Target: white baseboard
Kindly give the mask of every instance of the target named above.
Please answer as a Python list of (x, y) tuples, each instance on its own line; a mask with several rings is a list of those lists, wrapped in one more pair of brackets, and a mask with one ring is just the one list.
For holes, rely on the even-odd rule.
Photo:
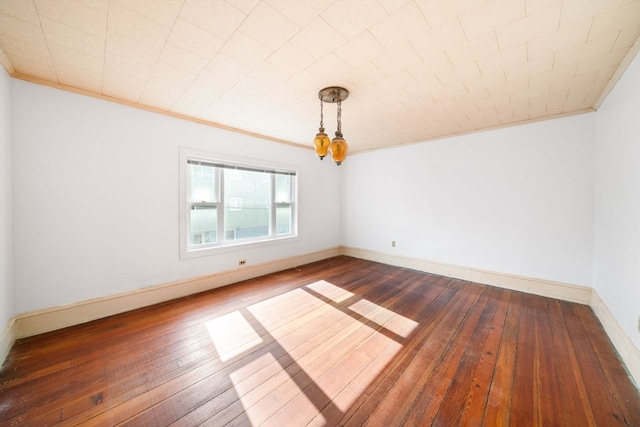
[(591, 304), (590, 305), (603, 326), (606, 332), (627, 368), (632, 378), (634, 379), (636, 387), (640, 389), (640, 351), (624, 331), (613, 314), (602, 300), (598, 294), (594, 290)]
[(130, 292), (37, 311), (18, 315), (11, 319), (8, 325), (0, 336), (0, 363), (3, 362), (15, 340), (21, 338), (78, 324), (208, 290), (256, 277), (332, 257), (340, 254), (382, 263), (514, 290), (583, 304), (591, 306), (628, 369), (637, 386), (640, 384), (640, 350), (636, 347), (596, 292), (592, 288), (544, 280), (482, 270), (407, 257), (396, 256), (368, 250), (342, 246), (325, 250), (214, 274), (142, 289)]
[(513, 275), (482, 270), (401, 256), (397, 256), (368, 250), (342, 246), (342, 254), (354, 257), (382, 263), (475, 282), (577, 303), (588, 305), (592, 308), (627, 368), (631, 377), (635, 382), (636, 387), (640, 389), (640, 351), (624, 331), (615, 317), (593, 288)]
[(545, 280), (483, 270), (419, 259), (382, 253), (374, 251), (342, 246), (342, 253), (349, 256), (417, 270), (445, 276), (508, 289), (589, 305), (591, 301), (592, 288)]
[(1, 332), (0, 337), (0, 366), (1, 366), (9, 352), (16, 338), (15, 333), (15, 318), (11, 318), (6, 328)]
[(336, 247), (320, 251), (259, 264), (247, 266), (232, 270), (195, 278), (159, 285), (119, 294), (36, 311), (15, 316), (15, 323), (13, 327), (13, 338), (17, 339), (87, 322), (112, 315), (209, 290), (245, 280), (280, 271), (301, 265), (340, 255), (340, 248)]

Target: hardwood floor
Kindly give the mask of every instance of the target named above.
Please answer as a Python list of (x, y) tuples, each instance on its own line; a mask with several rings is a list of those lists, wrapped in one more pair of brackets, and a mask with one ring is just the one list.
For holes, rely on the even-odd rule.
[(593, 426), (640, 425), (640, 397), (590, 307), (346, 257), (338, 257), (185, 298), (18, 341), (0, 371), (0, 425), (12, 425), (259, 426), (362, 426), (457, 426)]

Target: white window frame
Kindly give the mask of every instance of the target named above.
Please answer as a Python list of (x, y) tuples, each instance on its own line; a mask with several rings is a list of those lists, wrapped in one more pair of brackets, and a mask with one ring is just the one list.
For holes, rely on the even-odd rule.
[[(197, 150), (182, 148), (180, 154), (180, 259), (187, 259), (202, 256), (212, 255), (221, 251), (241, 248), (247, 245), (258, 246), (288, 242), (298, 238), (297, 201), (297, 189), (298, 173), (297, 168), (291, 165), (278, 164), (270, 162), (219, 154)], [(271, 185), (269, 209), (270, 213), (269, 235), (259, 237), (228, 241), (224, 241), (224, 175), (221, 168), (216, 169), (216, 181), (218, 196), (218, 202), (208, 204), (216, 205), (218, 228), (217, 233), (217, 242), (193, 247), (190, 243), (190, 210), (192, 205), (200, 203), (189, 201), (190, 189), (190, 172), (189, 161), (203, 162), (203, 164), (222, 165), (227, 168), (235, 168), (274, 173), (285, 173), (295, 176), (291, 186), (291, 203), (285, 203), (275, 200), (275, 179), (271, 179)], [(291, 206), (291, 232), (287, 234), (276, 234), (276, 209), (281, 206)]]

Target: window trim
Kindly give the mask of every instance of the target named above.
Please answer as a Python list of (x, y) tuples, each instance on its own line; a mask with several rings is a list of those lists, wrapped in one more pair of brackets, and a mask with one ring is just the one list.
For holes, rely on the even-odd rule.
[[(249, 245), (255, 247), (277, 244), (298, 240), (298, 187), (297, 183), (299, 176), (298, 167), (291, 165), (222, 154), (200, 150), (181, 148), (179, 170), (180, 178), (179, 201), (180, 206), (179, 215), (179, 235), (180, 259), (188, 259), (196, 257), (207, 256), (245, 248)], [(190, 235), (189, 228), (189, 208), (194, 202), (189, 201), (189, 182), (190, 178), (188, 165), (196, 162), (206, 165), (219, 167), (216, 182), (218, 189), (218, 201), (212, 203), (217, 207), (218, 217), (218, 237), (220, 228), (224, 229), (224, 196), (223, 191), (224, 179), (220, 169), (224, 168), (284, 174), (296, 176), (291, 191), (291, 202), (283, 203), (291, 207), (291, 233), (280, 235), (274, 234), (267, 236), (228, 242), (221, 242), (197, 248), (191, 248), (189, 244)], [(270, 229), (275, 231), (277, 207), (283, 204), (275, 200), (275, 180), (271, 179), (270, 220)]]

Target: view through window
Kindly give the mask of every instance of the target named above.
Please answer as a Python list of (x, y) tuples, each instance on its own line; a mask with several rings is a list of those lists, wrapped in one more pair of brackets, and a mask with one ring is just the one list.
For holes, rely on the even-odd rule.
[(228, 246), (239, 243), (277, 239), (296, 235), (296, 218), (295, 201), (296, 171), (232, 163), (200, 158), (188, 157), (186, 161), (186, 207), (185, 224), (188, 250), (195, 250), (221, 246)]

